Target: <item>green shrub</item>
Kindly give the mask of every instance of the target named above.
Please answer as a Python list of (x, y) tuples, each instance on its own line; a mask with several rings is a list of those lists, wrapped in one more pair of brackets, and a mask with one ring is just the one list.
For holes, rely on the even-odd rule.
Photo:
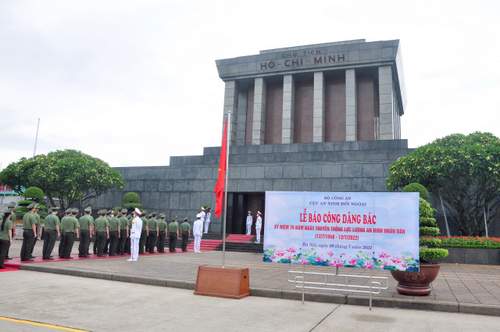
[(423, 217), (421, 217), (419, 222), (419, 226), (422, 227), (426, 226), (429, 227), (437, 227), (437, 223), (435, 218)]
[(409, 184), (403, 188), (403, 192), (416, 192), (420, 194), (420, 198), (427, 200), (429, 199), (429, 194), (426, 188), (422, 185), (418, 183), (411, 183)]
[(127, 192), (129, 193), (125, 194), (122, 201), (124, 202), (133, 203), (139, 203), (140, 201), (139, 195), (134, 192)]
[(421, 198), (419, 200), (419, 217), (422, 218), (432, 218), (435, 211), (436, 212), (437, 210), (433, 208), (432, 207), (430, 203), (429, 203), (425, 200)]
[(121, 205), (125, 208), (133, 208), (138, 207), (138, 208), (142, 207), (142, 204), (138, 203), (125, 203)]
[(434, 248), (439, 247), (442, 241), (441, 239), (432, 237), (421, 237), (419, 240), (420, 247), (421, 246), (425, 246), (430, 248)]
[(440, 235), (440, 233), (439, 228), (435, 227), (420, 227), (419, 232), (421, 237), (422, 236), (436, 236)]
[(44, 198), (44, 194), (42, 190), (40, 188), (36, 187), (28, 187), (24, 192), (22, 196), (26, 198), (32, 198), (37, 201), (39, 201), (43, 199)]
[(449, 254), (448, 250), (444, 249), (441, 249), (433, 248), (431, 249), (420, 249), (420, 261), (423, 262), (430, 262), (437, 259), (447, 257)]
[(19, 207), (25, 207), (35, 202), (32, 200), (21, 200), (23, 201), (19, 201), (17, 205)]

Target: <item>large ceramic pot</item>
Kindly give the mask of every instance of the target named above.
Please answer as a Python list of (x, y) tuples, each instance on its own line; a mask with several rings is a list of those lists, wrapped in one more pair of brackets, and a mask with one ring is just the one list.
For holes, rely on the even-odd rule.
[(391, 271), (391, 274), (398, 283), (397, 289), (398, 293), (408, 295), (417, 296), (428, 295), (431, 293), (431, 289), (430, 285), (436, 278), (439, 272), (441, 264), (420, 264), (420, 272), (395, 271)]

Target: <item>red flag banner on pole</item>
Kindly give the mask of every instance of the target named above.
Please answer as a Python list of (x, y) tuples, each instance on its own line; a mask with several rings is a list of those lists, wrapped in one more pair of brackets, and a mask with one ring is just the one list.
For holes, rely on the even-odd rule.
[(215, 214), (219, 219), (223, 210), (223, 195), (225, 183), (225, 177), (226, 169), (227, 161), (226, 163), (227, 153), (227, 118), (226, 118), (223, 136), (221, 149), (220, 160), (219, 168), (218, 179), (214, 192), (216, 195), (216, 203)]

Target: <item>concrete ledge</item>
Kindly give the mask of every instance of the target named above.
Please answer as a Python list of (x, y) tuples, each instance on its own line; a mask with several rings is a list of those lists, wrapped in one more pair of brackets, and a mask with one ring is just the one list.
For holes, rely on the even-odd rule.
[[(178, 288), (190, 290), (194, 290), (196, 283), (191, 281), (177, 280), (170, 280), (158, 278), (139, 276), (127, 275), (119, 273), (113, 273), (90, 271), (33, 264), (22, 264), (19, 269), (23, 270), (50, 273), (115, 281), (134, 283), (154, 286)], [(405, 309), (465, 313), (492, 316), (500, 316), (500, 306), (483, 304), (459, 303), (415, 300), (413, 297), (403, 298), (388, 298), (372, 297), (372, 306), (377, 307), (398, 308)], [(369, 300), (368, 296), (349, 295), (334, 293), (309, 293), (305, 292), (305, 301), (367, 306), (369, 305)], [(254, 288), (250, 287), (250, 292), (251, 296), (287, 299), (291, 300), (302, 301), (302, 291), (294, 291), (274, 289)]]
[(282, 291), (280, 290), (272, 289), (252, 288), (250, 288), (250, 295), (253, 296), (263, 297), (274, 298), (282, 298)]
[(479, 304), (460, 304), (460, 312), (463, 313), (473, 314), (480, 315), (496, 316), (500, 317), (500, 306), (491, 305)]

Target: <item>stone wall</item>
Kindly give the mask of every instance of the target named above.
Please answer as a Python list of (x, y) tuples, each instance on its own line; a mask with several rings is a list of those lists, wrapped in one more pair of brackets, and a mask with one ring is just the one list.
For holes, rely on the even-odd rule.
[[(380, 192), (385, 190), (385, 180), (388, 175), (389, 166), (398, 158), (407, 155), (410, 151), (407, 146), (407, 140), (389, 140), (385, 141), (364, 141), (238, 146), (230, 146), (228, 191), (235, 193), (256, 193), (268, 191)], [(122, 167), (116, 168), (122, 175), (126, 185), (122, 191), (114, 191), (100, 197), (94, 208), (110, 208), (121, 205), (123, 195), (131, 190), (140, 196), (142, 206), (150, 212), (167, 213), (167, 219), (177, 214), (180, 218), (187, 216), (192, 222), (202, 205), (209, 204), (215, 209), (215, 195), (213, 191), (217, 181), (220, 147), (207, 147), (202, 156), (191, 156), (171, 157), (169, 166), (141, 167)], [(212, 215), (211, 232), (221, 232), (221, 221)]]

